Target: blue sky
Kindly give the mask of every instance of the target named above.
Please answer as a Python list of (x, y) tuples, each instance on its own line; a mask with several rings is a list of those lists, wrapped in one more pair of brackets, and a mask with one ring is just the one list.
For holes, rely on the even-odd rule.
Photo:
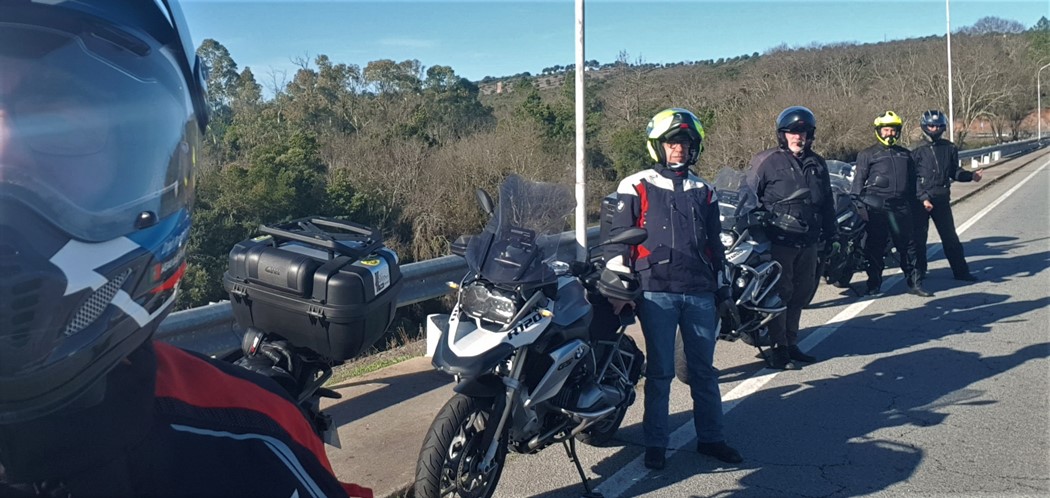
[[(495, 0), (473, 1), (314, 1), (182, 0), (195, 44), (211, 37), (226, 46), (241, 70), (248, 65), (262, 85), (290, 80), (296, 68), (291, 59), (327, 55), (335, 62), (364, 66), (375, 59), (418, 60), (425, 66), (447, 65), (466, 78), (476, 81), (486, 76), (506, 76), (527, 71), (536, 74), (547, 67), (574, 63), (574, 0), (523, 1)], [(676, 2), (637, 0), (586, 0), (586, 59), (607, 63), (615, 61), (620, 51), (627, 51), (630, 60), (659, 63), (710, 59), (762, 52), (777, 45), (804, 46), (814, 43), (871, 42), (945, 34), (945, 1), (917, 0), (881, 2), (850, 0), (793, 2), (744, 0), (726, 1), (681, 0)], [(955, 0), (950, 3), (953, 30), (990, 15), (1015, 20), (1030, 28), (1042, 15), (1050, 18), (1050, 0), (999, 1)]]

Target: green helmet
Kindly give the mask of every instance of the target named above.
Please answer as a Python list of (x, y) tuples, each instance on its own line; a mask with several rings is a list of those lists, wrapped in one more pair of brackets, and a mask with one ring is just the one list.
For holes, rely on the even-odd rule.
[[(705, 133), (701, 121), (690, 111), (679, 108), (670, 108), (657, 113), (649, 122), (647, 126), (647, 146), (651, 159), (671, 169), (677, 169), (686, 168), (696, 163), (703, 148), (702, 144), (705, 137)], [(687, 160), (683, 163), (668, 164), (662, 143), (674, 139), (679, 140), (683, 138), (687, 139), (689, 144)]]
[[(893, 146), (898, 140), (900, 136), (903, 123), (900, 117), (892, 111), (887, 111), (886, 113), (878, 117), (874, 121), (874, 129), (876, 137), (884, 146)], [(882, 137), (881, 129), (885, 127), (896, 128), (896, 135), (891, 137)]]

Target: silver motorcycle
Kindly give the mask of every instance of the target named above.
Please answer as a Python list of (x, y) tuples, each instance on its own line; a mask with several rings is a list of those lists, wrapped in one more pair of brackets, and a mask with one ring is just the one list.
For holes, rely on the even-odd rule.
[[(726, 261), (723, 271), (725, 281), (730, 285), (732, 298), (737, 307), (741, 325), (733, 329), (728, 320), (719, 320), (719, 339), (732, 342), (738, 340), (757, 348), (762, 357), (766, 358), (766, 348), (772, 345), (767, 324), (787, 308), (776, 289), (782, 272), (781, 265), (772, 258), (770, 241), (765, 229), (776, 220), (771, 210), (758, 209), (758, 196), (744, 183), (745, 175), (742, 171), (723, 167), (712, 184), (718, 193), (721, 226), (720, 240), (726, 251)], [(688, 384), (688, 373), (682, 340), (680, 334), (676, 336), (675, 361), (676, 378)], [(792, 194), (782, 202), (790, 202), (808, 195), (808, 188)]]
[[(425, 437), (418, 460), (414, 495), (419, 498), (492, 496), (502, 472), (507, 452), (534, 453), (561, 442), (576, 467), (588, 496), (595, 496), (576, 456), (576, 440), (595, 446), (607, 442), (619, 428), (626, 412), (635, 399), (635, 388), (642, 371), (645, 356), (624, 332), (631, 319), (614, 315), (610, 304), (597, 291), (597, 282), (603, 265), (599, 259), (570, 263), (572, 254), (558, 255), (559, 235), (576, 203), (568, 186), (531, 182), (512, 175), (501, 185), (498, 208), (484, 191), (479, 191), (480, 205), (492, 216), (485, 231), (454, 244), (453, 252), (466, 257), (469, 271), (463, 281), (455, 285), (458, 300), (449, 314), (428, 316), (428, 334), (441, 334), (432, 359), (434, 367), (456, 377), (455, 395), (439, 411)], [(638, 244), (645, 240), (645, 230), (636, 227), (604, 243)]]

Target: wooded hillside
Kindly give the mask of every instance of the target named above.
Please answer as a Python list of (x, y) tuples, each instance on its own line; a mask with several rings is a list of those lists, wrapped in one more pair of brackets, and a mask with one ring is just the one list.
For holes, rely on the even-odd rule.
[[(423, 67), (418, 61), (378, 60), (362, 66), (334, 61), (323, 55), (299, 63), (301, 69), (288, 81), (263, 82), (248, 68), (241, 69), (217, 40), (206, 40), (198, 51), (210, 68), (209, 87), (213, 116), (197, 182), (197, 201), (188, 269), (179, 305), (188, 308), (227, 298), (220, 281), (232, 245), (254, 234), (258, 225), (314, 214), (344, 217), (380, 228), (405, 263), (448, 254), (449, 240), (480, 230), (483, 221), (472, 192), (478, 186), (492, 192), (506, 174), (515, 173), (540, 181), (574, 182), (574, 110), (571, 68), (553, 67), (540, 76), (521, 75), (503, 80), (486, 77), (485, 92), (446, 66)], [(589, 206), (596, 213), (600, 197), (614, 189), (617, 179), (649, 165), (643, 136), (648, 118), (665, 107), (686, 107), (702, 118), (708, 136), (698, 170), (706, 176), (724, 166), (743, 167), (751, 155), (774, 144), (773, 119), (787, 105), (806, 105), (818, 115), (816, 149), (830, 159), (851, 161), (858, 151), (874, 143), (872, 119), (890, 109), (905, 117), (905, 146), (918, 140), (917, 119), (928, 108), (947, 108), (947, 85), (943, 36), (874, 44), (775, 48), (761, 55), (659, 66), (631, 60), (625, 52), (614, 64), (589, 64), (587, 99)], [(975, 29), (952, 36), (956, 139), (965, 145), (1023, 137), (1035, 131), (1036, 69), (1050, 59), (1050, 24), (1045, 17), (1030, 29)], [(993, 126), (991, 137), (976, 137), (967, 130), (979, 116)]]

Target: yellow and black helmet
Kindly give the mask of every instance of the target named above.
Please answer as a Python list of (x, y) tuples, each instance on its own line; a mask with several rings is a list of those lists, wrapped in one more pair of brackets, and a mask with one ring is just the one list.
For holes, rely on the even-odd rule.
[[(671, 169), (681, 169), (692, 165), (696, 163), (702, 151), (705, 133), (700, 119), (691, 112), (681, 108), (670, 108), (657, 113), (649, 122), (646, 129), (647, 137), (647, 146), (651, 159)], [(684, 138), (688, 140), (689, 145), (687, 158), (684, 163), (668, 164), (665, 152), (660, 143), (669, 141), (673, 139), (680, 140)]]
[[(892, 111), (887, 111), (886, 113), (876, 118), (873, 124), (876, 137), (884, 146), (893, 146), (899, 139), (903, 123), (900, 117)], [(889, 137), (883, 137), (881, 133), (881, 129), (887, 127), (896, 128), (896, 135)]]

